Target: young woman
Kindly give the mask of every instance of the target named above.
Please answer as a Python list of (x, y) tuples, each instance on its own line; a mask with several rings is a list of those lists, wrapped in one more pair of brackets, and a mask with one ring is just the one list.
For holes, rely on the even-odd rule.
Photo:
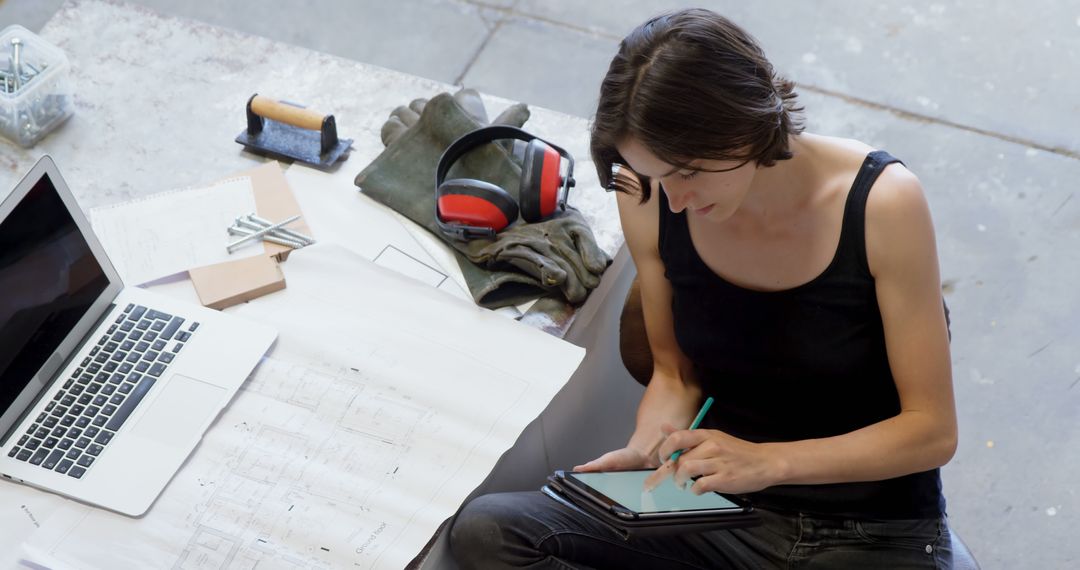
[[(691, 491), (745, 494), (762, 515), (762, 526), (625, 541), (582, 514), (539, 493), (492, 494), (471, 502), (458, 517), (451, 535), (454, 554), (465, 567), (504, 568), (618, 567), (623, 568), (948, 568), (951, 556), (938, 468), (953, 456), (957, 439), (948, 338), (931, 217), (919, 180), (894, 158), (859, 142), (804, 133), (792, 83), (778, 77), (753, 38), (728, 20), (707, 10), (685, 10), (653, 18), (624, 38), (604, 80), (592, 131), (592, 154), (602, 182), (617, 190), (622, 226), (638, 272), (653, 372), (637, 414), (635, 431), (626, 446), (574, 468), (582, 472), (659, 467), (676, 449), (686, 450), (674, 465), (664, 464), (653, 477), (692, 483)], [(706, 396), (716, 399), (699, 430), (685, 430)]]

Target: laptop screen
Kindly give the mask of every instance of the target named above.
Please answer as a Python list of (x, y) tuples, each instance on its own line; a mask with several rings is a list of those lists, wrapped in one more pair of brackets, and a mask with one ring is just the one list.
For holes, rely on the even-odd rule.
[(47, 174), (42, 177), (0, 225), (0, 414), (9, 407), (107, 287), (109, 281)]

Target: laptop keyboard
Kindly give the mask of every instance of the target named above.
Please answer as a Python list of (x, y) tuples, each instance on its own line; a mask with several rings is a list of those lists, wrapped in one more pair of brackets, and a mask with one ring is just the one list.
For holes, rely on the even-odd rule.
[(186, 319), (130, 303), (97, 342), (90, 352), (9, 452), (9, 457), (80, 479), (106, 448), (120, 428), (199, 327), (199, 322), (184, 323)]

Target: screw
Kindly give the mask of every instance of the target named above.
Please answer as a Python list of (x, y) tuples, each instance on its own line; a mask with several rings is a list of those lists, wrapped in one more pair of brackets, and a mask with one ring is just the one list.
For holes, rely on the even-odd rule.
[(227, 245), (227, 251), (230, 253), (234, 252), (238, 247), (250, 241), (270, 233), (279, 228), (299, 219), (300, 215), (295, 215), (279, 223), (263, 229), (256, 231), (241, 239), (233, 242)]
[(248, 220), (246, 216), (242, 216), (234, 219), (235, 225), (238, 227), (245, 228), (253, 231), (257, 231), (265, 228), (266, 226), (256, 224)]
[[(28, 62), (20, 61), (21, 66), (18, 74), (21, 80), (22, 88), (33, 79), (38, 76), (47, 68), (47, 64), (42, 63), (40, 69), (36, 66)], [(10, 76), (14, 75), (13, 71)]]
[[(235, 218), (236, 227), (247, 230), (251, 233), (266, 229), (267, 226), (258, 225), (243, 217)], [(271, 235), (282, 237), (286, 237), (279, 228), (270, 232)]]
[(20, 38), (12, 38), (10, 42), (12, 46), (12, 52), (10, 58), (10, 67), (12, 72), (15, 77), (15, 82), (16, 90), (21, 89), (21, 65), (20, 56), (22, 41)]
[(25, 138), (28, 140), (36, 140), (41, 131), (40, 126), (34, 118), (32, 110), (30, 108), (26, 108), (20, 112), (25, 118), (26, 123), (23, 125), (25, 133)]
[(19, 112), (25, 121), (26, 122), (22, 125), (24, 133), (24, 139), (28, 141), (35, 141), (41, 133), (40, 127), (35, 120), (30, 109), (25, 109)]
[[(263, 235), (262, 240), (297, 249), (304, 247), (306, 244), (272, 235)], [(243, 236), (250, 236), (253, 232), (240, 228), (230, 227), (228, 231), (230, 235)]]
[[(316, 242), (313, 238), (287, 228), (281, 228), (280, 232), (297, 241), (305, 243), (309, 245)], [(249, 213), (247, 217), (248, 220), (262, 227), (266, 227), (272, 225), (270, 221), (260, 217), (253, 213)]]
[[(304, 235), (284, 228), (277, 228), (272, 231), (271, 234), (288, 240), (298, 242), (304, 245), (312, 245), (316, 241)], [(247, 216), (235, 218), (235, 222), (237, 226), (254, 231), (258, 231), (267, 228), (269, 224), (264, 226), (248, 218), (251, 215)]]

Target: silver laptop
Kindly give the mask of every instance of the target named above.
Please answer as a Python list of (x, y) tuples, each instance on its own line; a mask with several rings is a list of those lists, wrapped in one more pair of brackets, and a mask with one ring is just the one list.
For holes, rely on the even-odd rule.
[(145, 513), (277, 337), (273, 329), (135, 287), (125, 287), (50, 157), (43, 157), (0, 205), (0, 451), (1, 476), (132, 516)]

